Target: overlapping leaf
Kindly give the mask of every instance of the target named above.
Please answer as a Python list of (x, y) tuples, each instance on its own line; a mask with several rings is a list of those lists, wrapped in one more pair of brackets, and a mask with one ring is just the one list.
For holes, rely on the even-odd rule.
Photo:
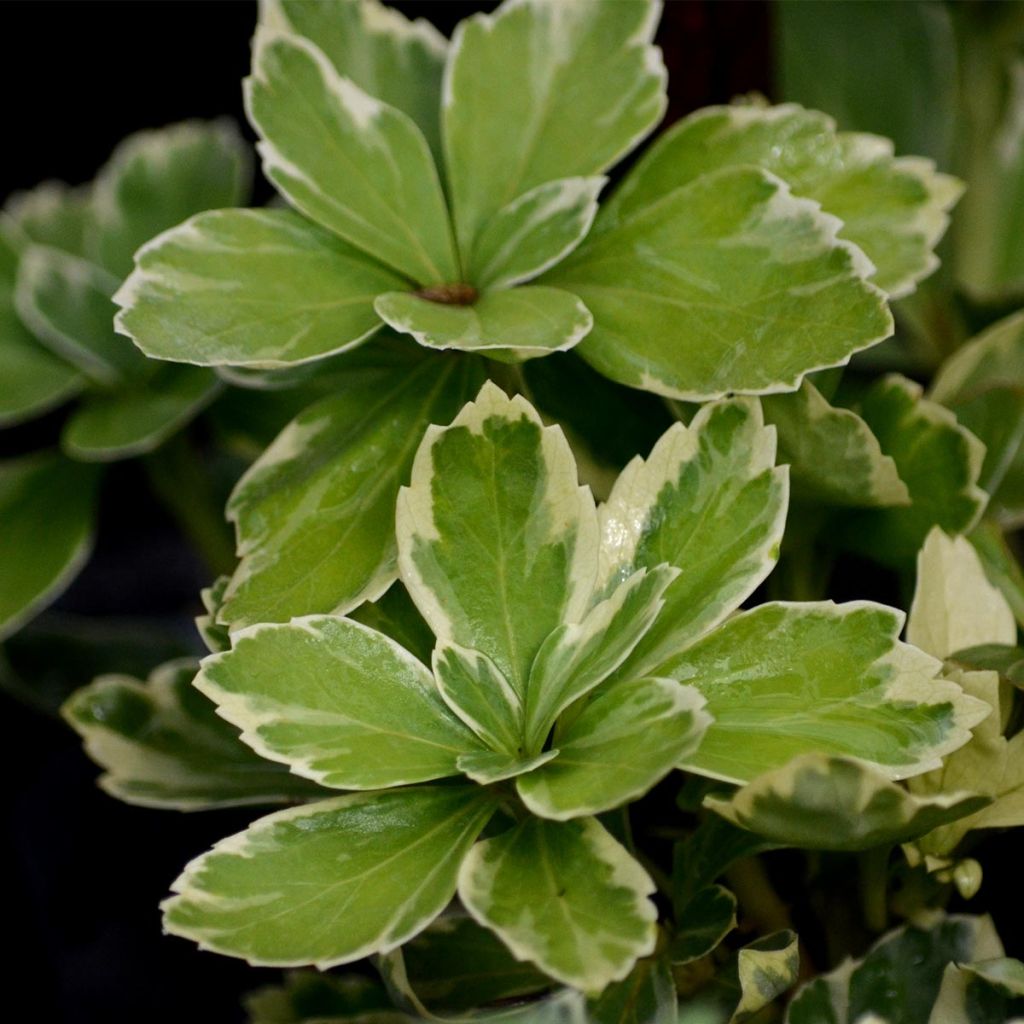
[(368, 599), (377, 598), (396, 576), (394, 509), (399, 486), (407, 479), (417, 445), (429, 424), (448, 422), (479, 384), (480, 370), (467, 361), (418, 358), (414, 351), (377, 348), (340, 381), (336, 393), (312, 405), (293, 420), (240, 480), (229, 501), (228, 516), (235, 522), (241, 561), (226, 592), (221, 619), (236, 626), (268, 621), (286, 621), (293, 615), (320, 612), (346, 612)]
[(739, 614), (656, 670), (701, 691), (713, 720), (697, 753), (685, 762), (690, 770), (731, 781), (747, 782), (807, 751), (852, 756), (871, 762), (891, 778), (903, 778), (939, 765), (941, 757), (966, 743), (970, 729), (989, 713), (987, 705), (963, 694), (958, 685), (935, 677), (941, 665), (933, 658), (896, 639), (904, 621), (900, 611), (866, 602), (797, 604), (769, 603)]
[(219, 713), (242, 730), (242, 738), (261, 755), (288, 764), (295, 772), (331, 788), (374, 789), (427, 781), (457, 774), (457, 757), (481, 748), (479, 740), (442, 702), (428, 669), (386, 636), (343, 617), (311, 616), (278, 625), (251, 627), (234, 635), (232, 649), (205, 660), (195, 685), (218, 705)]
[(107, 793), (129, 803), (168, 809), (191, 810), (249, 804), (285, 803), (324, 794), (317, 786), (260, 757), (239, 740), (237, 732), (215, 714), (215, 707), (191, 685), (198, 666), (191, 660), (167, 663), (153, 672), (145, 683), (127, 676), (103, 675), (76, 693), (61, 710), (67, 722), (80, 733), (90, 757), (105, 769), (99, 783)]
[(612, 4), (589, 0), (568, 5), (537, 0), (518, 0), (503, 5), (494, 15), (476, 15), (458, 27), (445, 75), (443, 106), (444, 147), (457, 234), (464, 252), (469, 252), (480, 231), (501, 208), (536, 187), (562, 178), (600, 174), (636, 145), (660, 119), (665, 107), (665, 73), (658, 51), (650, 45), (659, 9), (652, 0), (634, 0)]
[(368, 260), (344, 241), (286, 210), (225, 210), (201, 214), (153, 240), (137, 254), (136, 267), (114, 298), (119, 307), (116, 326), (151, 357), (198, 364), (276, 367), (317, 359), (352, 347), (378, 330), (381, 322), (373, 310), (374, 296), (402, 285), (400, 276)]
[(494, 838), (478, 843), (464, 860), (459, 875), (458, 894), (475, 919), (495, 931), (518, 958), (532, 961), (553, 977), (585, 991), (599, 991), (609, 982), (623, 979), (637, 958), (654, 951), (656, 908), (648, 898), (655, 887), (644, 871), (594, 818), (584, 818), (564, 823), (531, 819)]
[(285, 966), (313, 963), (323, 969), (395, 947), (418, 932), (443, 910), (454, 894), (459, 864), (495, 809), (491, 796), (478, 787), (427, 786), (349, 795), (283, 811), (261, 819), (244, 832), (223, 841), (189, 865), (173, 887), (176, 894), (164, 903), (166, 930), (197, 941), (202, 948), (244, 957), (254, 964)]
[(532, 663), (544, 639), (557, 627), (580, 616), (590, 600), (596, 570), (597, 525), (592, 496), (577, 485), (573, 456), (559, 428), (544, 428), (534, 409), (521, 398), (510, 399), (488, 382), (475, 401), (464, 408), (448, 428), (429, 430), (414, 460), (411, 486), (399, 493), (397, 527), (401, 574), (415, 602), (439, 639), (479, 651), (491, 658), (518, 694), (523, 696)]
[(580, 354), (601, 372), (619, 382), (670, 397), (702, 401), (732, 392), (767, 393), (794, 390), (809, 371), (846, 363), (853, 353), (874, 344), (891, 333), (892, 321), (881, 292), (867, 280), (874, 268), (859, 249), (837, 238), (841, 224), (812, 201), (794, 196), (782, 180), (756, 167), (737, 167), (703, 175), (662, 195), (645, 196), (620, 217), (602, 210), (588, 239), (541, 280), (579, 295), (594, 316), (595, 326), (579, 348)]
[(43, 453), (0, 463), (0, 563), (4, 567), (0, 579), (0, 637), (12, 633), (65, 590), (83, 565), (91, 550), (93, 534), (93, 507), (97, 478), (94, 468), (71, 462), (57, 454)]
[(949, 822), (966, 817), (988, 804), (988, 796), (967, 792), (945, 792), (930, 796), (914, 796), (879, 772), (853, 759), (806, 753), (781, 768), (758, 777), (727, 798), (708, 797), (704, 804), (736, 825), (757, 833), (776, 844), (812, 849), (856, 850), (911, 840)]
[(835, 130), (835, 123), (826, 115), (791, 104), (767, 107), (754, 104), (706, 108), (684, 119), (652, 145), (605, 209), (598, 230), (610, 230), (645, 207), (704, 174), (739, 165), (757, 165), (785, 180), (795, 195), (812, 199), (843, 222), (839, 234), (864, 252), (875, 268), (870, 278), (893, 298), (913, 290), (915, 283), (937, 267), (933, 250), (948, 225), (947, 211), (957, 199), (963, 186), (950, 176), (938, 172), (930, 161), (912, 157), (894, 158), (892, 142), (877, 136)]

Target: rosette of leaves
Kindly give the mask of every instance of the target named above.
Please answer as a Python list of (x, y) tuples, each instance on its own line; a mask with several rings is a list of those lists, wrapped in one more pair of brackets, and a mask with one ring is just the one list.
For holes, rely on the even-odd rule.
[(639, 797), (676, 767), (741, 784), (804, 753), (856, 754), (891, 779), (921, 773), (962, 744), (988, 707), (936, 675), (940, 662), (898, 640), (902, 614), (871, 603), (773, 603), (737, 613), (777, 558), (787, 499), (786, 471), (775, 465), (774, 430), (764, 426), (757, 400), (739, 398), (707, 405), (690, 424), (671, 427), (647, 458), (630, 462), (600, 510), (578, 481), (573, 457), (559, 428), (545, 427), (530, 404), (487, 383), (448, 427), (431, 427), (416, 453), (409, 486), (400, 492), (396, 522), (402, 583), (434, 638), (430, 667), (389, 635), (348, 616), (316, 615), (236, 631), (229, 649), (204, 660), (196, 685), (255, 752), (326, 788), (351, 792), (271, 814), (188, 865), (164, 907), (167, 930), (257, 964), (330, 966), (394, 949), (422, 931), (457, 894), (475, 920), (493, 931), (512, 953), (565, 984), (596, 995), (655, 949), (657, 912), (647, 871), (596, 816)]
[(91, 184), (72, 189), (52, 182), (11, 198), (0, 218), (0, 425), (22, 424), (75, 398), (61, 431), (59, 451), (43, 451), (0, 463), (0, 559), (5, 567), (0, 586), (0, 637), (8, 635), (58, 596), (80, 569), (91, 547), (99, 464), (152, 452), (193, 418), (219, 391), (218, 377), (208, 370), (152, 362), (114, 332), (112, 296), (132, 266), (133, 253), (146, 239), (195, 212), (246, 201), (252, 175), (247, 147), (230, 124), (188, 122), (155, 131), (142, 132), (125, 139)]
[(1024, 1018), (1024, 963), (1007, 957), (990, 918), (961, 915), (934, 915), (932, 920), (900, 928), (882, 937), (861, 960), (846, 960), (838, 968), (808, 983), (796, 995), (786, 1014), (787, 1024), (1007, 1024)]
[[(933, 251), (960, 186), (924, 160), (896, 157), (884, 139), (838, 131), (827, 117), (799, 107), (734, 106), (701, 111), (672, 128), (646, 152), (599, 209), (606, 174), (655, 127), (665, 107), (665, 73), (652, 39), (660, 10), (654, 1), (514, 0), (462, 22), (450, 43), (423, 21), (410, 21), (373, 0), (267, 1), (262, 6), (245, 100), (266, 170), (286, 208), (205, 213), (158, 237), (138, 252), (135, 270), (118, 294), (118, 327), (151, 357), (264, 375), (346, 352), (387, 328), (406, 339), (406, 362), (348, 396), (300, 414), (236, 490), (230, 506), (242, 559), (219, 614), (233, 628), (314, 612), (344, 613), (381, 594), (397, 573), (390, 514), (413, 453), (408, 441), (471, 396), (453, 380), (460, 373), (506, 380), (518, 371), (499, 364), (573, 350), (608, 380), (664, 396), (704, 401), (730, 393), (792, 392), (811, 371), (842, 363), (891, 332), (886, 296), (904, 294), (935, 266)], [(890, 463), (875, 474), (873, 440), (840, 415), (839, 440), (868, 448), (869, 504), (900, 503), (906, 495)], [(326, 575), (312, 571), (343, 544), (359, 556)], [(568, 390), (586, 381), (565, 361)]]

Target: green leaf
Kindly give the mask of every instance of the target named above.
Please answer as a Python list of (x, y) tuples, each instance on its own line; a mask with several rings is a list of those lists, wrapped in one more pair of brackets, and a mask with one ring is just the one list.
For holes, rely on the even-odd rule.
[[(894, 140), (899, 151), (926, 155), (947, 167), (956, 130), (957, 45), (950, 8), (924, 0), (905, 0), (897, 4), (877, 4), (870, 0), (847, 0), (843, 3), (809, 4), (800, 0), (781, 0), (774, 9), (775, 66), (779, 80), (777, 91), (783, 98), (825, 111), (837, 118), (842, 128), (872, 132)], [(883, 35), (892, 41), (892, 47), (879, 48), (875, 42)]]
[(482, 785), (488, 785), (525, 775), (546, 764), (558, 756), (559, 751), (556, 747), (531, 757), (488, 750), (461, 754), (456, 763), (461, 772), (474, 781)]
[(221, 382), (212, 373), (186, 366), (170, 364), (159, 367), (144, 385), (131, 390), (90, 395), (66, 423), (61, 439), (62, 449), (72, 458), (87, 461), (113, 461), (152, 451), (185, 425), (213, 400), (222, 388)]
[(799, 969), (799, 952), (797, 935), (791, 931), (780, 931), (750, 943), (739, 951), (723, 973), (721, 984), (731, 1024), (741, 1024), (769, 1005), (796, 982)]
[(521, 697), (525, 694), (530, 667), (544, 639), (563, 622), (578, 619), (589, 605), (596, 570), (597, 524), (591, 493), (577, 485), (573, 454), (558, 427), (544, 427), (534, 409), (521, 396), (510, 399), (489, 381), (447, 428), (431, 427), (414, 458), (411, 486), (400, 491), (397, 510), (399, 562), (404, 583), (438, 639), (477, 650), (491, 658)]
[(481, 370), (469, 361), (437, 356), (421, 359), (413, 345), (406, 357), (345, 376), (332, 395), (312, 405), (290, 423), (236, 485), (228, 504), (227, 515), (235, 523), (241, 560), (226, 594), (221, 620), (238, 626), (270, 621), (286, 621), (295, 614), (345, 612), (380, 596), (396, 576), (395, 505), (399, 487), (407, 480), (417, 446), (429, 424), (449, 421), (480, 384)]
[(218, 616), (230, 578), (226, 575), (218, 577), (210, 586), (200, 590), (200, 597), (206, 613), (196, 617), (195, 624), (202, 640), (211, 653), (218, 653), (231, 647), (231, 639), (227, 627), (218, 623)]
[(187, 121), (158, 130), (139, 132), (122, 141), (95, 180), (92, 203), (94, 226), (89, 242), (89, 254), (120, 280), (132, 270), (134, 253), (145, 242), (198, 212), (243, 205), (251, 190), (252, 172), (250, 151), (230, 121)]
[(396, 331), (412, 335), (418, 343), (430, 348), (480, 352), (504, 361), (517, 361), (566, 350), (576, 345), (592, 327), (593, 320), (588, 310), (576, 296), (559, 289), (531, 285), (504, 291), (485, 292), (469, 306), (439, 302), (408, 292), (391, 292), (379, 296), (373, 304), (377, 314)]
[(7, 200), (2, 211), (6, 219), (24, 244), (32, 243), (55, 248), (75, 256), (86, 256), (87, 242), (92, 232), (93, 206), (90, 186), (71, 187), (62, 182), (50, 180), (44, 182), (28, 191), (15, 193)]
[(397, 642), (424, 664), (430, 664), (434, 645), (434, 636), (413, 603), (404, 585), (396, 580), (376, 602), (367, 602), (360, 605), (349, 614), (350, 618), (388, 636)]
[(928, 1019), (928, 1024), (1005, 1024), (1009, 1021), (1019, 1021), (1024, 1013), (1024, 965), (1018, 960), (1000, 957), (968, 964), (951, 963), (946, 966), (938, 996)]
[(969, 539), (981, 559), (987, 578), (997, 586), (1012, 609), (1019, 626), (1024, 627), (1024, 571), (999, 527), (993, 522), (983, 521), (969, 534)]
[(441, 83), (448, 42), (424, 17), (409, 21), (396, 9), (373, 0), (321, 0), (313, 4), (300, 0), (264, 0), (260, 9), (260, 22), (271, 28), (300, 35), (314, 43), (332, 63), (339, 75), (349, 78), (366, 93), (404, 112), (417, 124), (429, 143), (440, 165), (440, 107)]
[(660, 8), (650, 0), (609, 4), (591, 0), (567, 6), (551, 0), (527, 0), (502, 5), (493, 15), (476, 15), (463, 21), (456, 30), (445, 76), (442, 115), (446, 162), (459, 243), (464, 253), (470, 251), (480, 231), (502, 207), (539, 185), (568, 177), (598, 175), (631, 150), (660, 120), (665, 108), (666, 74), (658, 51), (651, 44)]
[(379, 330), (380, 322), (372, 307), (374, 296), (401, 284), (401, 278), (370, 260), (334, 236), (287, 210), (227, 210), (202, 213), (151, 241), (137, 255), (136, 268), (113, 298), (121, 308), (114, 322), (147, 356), (204, 365), (279, 367), (311, 361), (354, 347)]
[(103, 675), (75, 693), (62, 708), (63, 716), (82, 738), (88, 755), (105, 770), (98, 783), (109, 795), (133, 804), (166, 809), (193, 810), (252, 804), (286, 803), (325, 795), (319, 787), (256, 755), (239, 738), (237, 732), (217, 715), (214, 706), (191, 685), (199, 665), (190, 658), (160, 665), (144, 682), (126, 675)]
[(908, 293), (939, 264), (933, 250), (949, 225), (947, 212), (959, 196), (963, 186), (950, 176), (936, 172), (931, 161), (916, 157), (894, 158), (892, 143), (878, 136), (837, 132), (831, 117), (789, 103), (781, 106), (737, 105), (704, 108), (679, 122), (648, 149), (603, 213), (598, 230), (610, 230), (699, 176), (744, 165), (758, 166), (785, 181), (795, 195), (812, 199), (841, 221), (840, 237), (856, 245), (876, 268), (870, 279), (894, 298)]
[(985, 447), (943, 407), (923, 397), (920, 385), (897, 375), (889, 375), (876, 382), (861, 401), (859, 412), (877, 438), (883, 452), (894, 460), (897, 469), (911, 496), (910, 506), (865, 510), (850, 514), (841, 529), (842, 540), (853, 549), (888, 565), (905, 565), (913, 559), (933, 526), (939, 526), (949, 533), (966, 532), (977, 522), (988, 498), (978, 485)]
[(14, 299), (17, 270), (20, 254), (10, 231), (0, 221), (0, 374), (5, 382), (0, 394), (0, 426), (15, 424), (46, 411), (76, 394), (85, 384), (79, 371), (41, 345), (23, 324), (15, 309)]
[(853, 411), (831, 405), (806, 377), (799, 390), (791, 394), (765, 396), (762, 400), (765, 419), (778, 430), (779, 462), (789, 464), (794, 496), (805, 500), (851, 507), (909, 505), (910, 496), (892, 458), (883, 452), (877, 439), (863, 419)]
[(242, 730), (242, 739), (263, 756), (289, 765), (294, 772), (330, 788), (371, 789), (428, 781), (458, 774), (456, 759), (460, 754), (481, 748), (478, 740), (445, 706), (426, 667), (390, 638), (342, 617), (308, 616), (283, 624), (256, 626), (234, 633), (232, 650), (205, 659), (195, 685), (218, 705), (218, 713)]
[(919, 650), (896, 640), (904, 620), (901, 612), (868, 601), (836, 605), (829, 601), (799, 604), (769, 603), (738, 614), (658, 670), (701, 691), (713, 720), (697, 753), (683, 765), (700, 774), (742, 784), (807, 752), (856, 757), (869, 762), (891, 778), (904, 778), (938, 766), (942, 757), (966, 743), (969, 729), (989, 713), (987, 705), (963, 694), (956, 684), (935, 677), (939, 663)]
[(1021, 407), (1024, 402), (1024, 314), (1023, 310), (1004, 318), (970, 340), (942, 365), (933, 382), (930, 397), (953, 410), (973, 430), (977, 429), (988, 448), (983, 476), (988, 490), (993, 493), (989, 512), (1009, 529), (1024, 520), (1024, 430)]
[(860, 962), (847, 961), (835, 970), (811, 981), (798, 992), (788, 1011), (786, 1024), (854, 1024), (870, 1013), (900, 1024), (929, 1024), (930, 1012), (939, 992), (944, 969), (950, 962), (965, 962), (1002, 956), (1003, 950), (989, 918), (949, 914), (928, 928), (905, 927), (885, 935)]
[(639, 797), (684, 760), (694, 754), (711, 720), (703, 711), (703, 700), (693, 688), (681, 686), (673, 680), (642, 679), (618, 683), (589, 701), (578, 716), (556, 737), (558, 756), (545, 765), (519, 777), (516, 789), (529, 810), (548, 819), (563, 820), (606, 811)]
[(312, 964), (324, 969), (392, 948), (413, 937), (442, 911), (454, 894), (458, 867), (495, 808), (490, 796), (478, 787), (430, 786), (348, 795), (268, 815), (191, 863), (172, 887), (176, 894), (163, 904), (166, 931), (198, 942), (201, 948), (245, 958), (254, 965), (289, 966)]
[(554, 822), (532, 819), (473, 847), (460, 868), (458, 890), (463, 903), (477, 921), (496, 932), (517, 959), (530, 960), (555, 979), (590, 993), (599, 993), (607, 984), (624, 979), (638, 958), (654, 951), (656, 910), (649, 898), (655, 887), (638, 863), (591, 817), (568, 822)]
[(628, 977), (609, 986), (599, 998), (591, 1001), (588, 1010), (592, 1024), (676, 1024), (679, 1019), (675, 984), (669, 963), (663, 958), (640, 960)]
[(507, 288), (535, 277), (561, 260), (579, 244), (589, 229), (597, 212), (597, 197), (606, 182), (604, 177), (576, 177), (547, 182), (512, 200), (488, 221), (475, 243), (469, 263), (469, 277), (477, 287), (494, 289)]
[(497, 937), (468, 917), (454, 914), (441, 917), (401, 949), (409, 982), (419, 997), (430, 1006), (450, 1011), (469, 1011), (485, 1004), (526, 996), (548, 988), (551, 981), (529, 964), (517, 961)]
[(526, 749), (532, 751), (542, 748), (556, 719), (571, 704), (593, 690), (621, 665), (664, 607), (664, 591), (680, 573), (672, 567), (663, 564), (651, 570), (641, 569), (619, 584), (606, 599), (597, 604), (577, 623), (567, 623), (554, 630), (543, 643), (532, 665), (526, 692)]
[(56, 354), (102, 385), (113, 385), (146, 373), (145, 359), (124, 339), (117, 336), (112, 323), (115, 311), (111, 298), (118, 281), (96, 265), (54, 248), (33, 245), (23, 252), (19, 266), (15, 297), (18, 314), (34, 335)]
[(69, 461), (57, 454), (46, 453), (0, 462), (0, 563), (4, 567), (0, 580), (0, 640), (14, 632), (59, 596), (78, 573), (91, 551), (93, 536), (93, 504), (98, 478), (94, 468)]
[(427, 142), (413, 121), (401, 111), (373, 97), (338, 72), (321, 51), (301, 37), (261, 27), (255, 39), (252, 76), (245, 81), (247, 112), (262, 141), (259, 146), (265, 174), (299, 210), (370, 256), (417, 283), (433, 285), (460, 280), (459, 267), (443, 193)]
[(917, 583), (907, 625), (907, 640), (936, 658), (945, 659), (964, 649), (983, 644), (1014, 644), (1018, 635), (1013, 614), (999, 590), (987, 579), (980, 559), (970, 542), (961, 537), (949, 538), (937, 527), (930, 531), (917, 558)]
[(695, 961), (711, 953), (737, 925), (736, 915), (737, 901), (731, 892), (719, 885), (710, 885), (697, 891), (681, 910), (676, 933), (669, 948), (669, 956), (672, 964), (683, 965)]
[(684, 916), (702, 894), (713, 888), (712, 883), (721, 876), (736, 862), (773, 849), (773, 844), (748, 831), (734, 827), (723, 818), (712, 814), (702, 818), (696, 829), (684, 840), (675, 844), (673, 854), (672, 899), (675, 916), (685, 930), (689, 923)]
[(1020, 52), (1020, 28), (1013, 9), (997, 9), (994, 17), (958, 17), (959, 78), (962, 114), (957, 125), (958, 157), (970, 187), (957, 217), (955, 267), (958, 282), (974, 301), (991, 304), (1019, 299), (1024, 291), (1024, 264), (1017, 241), (1022, 230), (1021, 197), (1024, 186), (1024, 145), (1019, 112), (1024, 101), (1024, 64)]
[(434, 650), (432, 662), (436, 684), (446, 704), (480, 739), (492, 751), (517, 758), (523, 753), (523, 710), (520, 696), (492, 660), (481, 652), (442, 642)]
[(602, 535), (600, 580), (605, 583), (626, 577), (640, 567), (670, 563), (682, 571), (665, 593), (665, 608), (634, 651), (619, 674), (661, 674), (652, 670), (722, 621), (742, 603), (768, 575), (777, 560), (785, 523), (788, 489), (785, 468), (775, 468), (775, 431), (764, 425), (757, 401), (735, 399), (704, 407), (688, 427), (678, 423), (663, 435), (646, 460), (636, 458), (626, 467), (599, 513)]
[(887, 778), (884, 774), (854, 759), (812, 753), (799, 756), (781, 768), (762, 774), (727, 798), (708, 796), (703, 803), (732, 823), (779, 844), (807, 849), (860, 850), (909, 841), (949, 822), (972, 814), (990, 802), (986, 796), (960, 791), (919, 798)]
[(594, 316), (595, 325), (579, 353), (602, 373), (616, 381), (673, 398), (702, 402), (732, 392), (756, 393), (794, 390), (807, 372), (846, 363), (852, 354), (889, 336), (893, 324), (882, 293), (866, 280), (874, 269), (858, 249), (836, 237), (841, 224), (809, 200), (796, 197), (780, 179), (758, 168), (740, 167), (704, 175), (612, 223), (600, 214), (589, 237), (562, 263), (541, 280), (579, 296)]
[(1020, 688), (1024, 685), (1024, 647), (995, 643), (990, 644), (986, 643), (957, 651), (950, 659), (951, 664), (963, 669), (973, 671), (977, 670), (982, 671), (989, 670), (997, 672), (1001, 678)]
[(243, 997), (249, 1024), (309, 1024), (315, 1022), (346, 1020), (355, 1024), (402, 1024), (409, 1019), (394, 1010), (383, 986), (362, 975), (352, 974), (337, 976), (314, 971), (294, 971), (287, 974), (282, 985), (268, 985)]

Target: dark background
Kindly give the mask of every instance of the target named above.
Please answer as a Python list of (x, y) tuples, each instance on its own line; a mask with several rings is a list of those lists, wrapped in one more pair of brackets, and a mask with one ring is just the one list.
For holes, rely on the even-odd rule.
[[(34, 1021), (76, 1024), (230, 1022), (242, 1020), (241, 994), (277, 979), (278, 973), (198, 951), (191, 944), (160, 934), (158, 903), (185, 863), (219, 838), (244, 827), (256, 815), (247, 810), (186, 815), (128, 807), (108, 798), (94, 786), (96, 770), (81, 751), (77, 739), (59, 720), (0, 693), (2, 775), (0, 869), (14, 901), (4, 900), (8, 997), (24, 995)], [(0, 1), (0, 40), (5, 149), (0, 165), (0, 197), (52, 177), (75, 183), (90, 180), (122, 136), (189, 117), (233, 116), (243, 126), (240, 83), (248, 68), (248, 45), (256, 14), (254, 2), (202, 0), (88, 2)], [(135, 616), (140, 625), (169, 623), (190, 639), (189, 619), (198, 609), (196, 596), (207, 575), (151, 496), (137, 467), (128, 464), (109, 471), (103, 487), (97, 554), (58, 606), (65, 613)], [(670, 72), (670, 119), (754, 89), (771, 95), (770, 8), (766, 2), (669, 0), (659, 36)], [(0, 438), (0, 454), (12, 454), (55, 441), (59, 415), (10, 432)], [(404, 12), (428, 17), (447, 33), (457, 20), (490, 3), (403, 3)], [(257, 202), (271, 194), (263, 184)]]

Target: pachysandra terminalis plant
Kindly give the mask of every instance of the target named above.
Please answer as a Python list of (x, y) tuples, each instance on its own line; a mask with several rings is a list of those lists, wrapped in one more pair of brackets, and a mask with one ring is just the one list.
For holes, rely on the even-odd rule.
[[(978, 249), (985, 194), (947, 244), (964, 290), (1000, 300), (965, 317), (936, 251), (964, 185), (931, 161), (799, 104), (750, 101), (698, 111), (669, 128), (618, 171), (664, 115), (666, 75), (653, 40), (659, 6), (644, 0), (514, 0), (462, 22), (451, 39), (372, 0), (263, 2), (244, 97), (265, 170), (282, 202), (241, 210), (242, 193), (177, 207), (176, 170), (141, 193), (114, 274), (117, 330), (132, 340), (103, 336), (119, 359), (211, 383), (219, 379), (301, 409), (238, 480), (226, 509), (238, 538), (238, 567), (206, 589), (199, 631), (211, 655), (161, 664), (147, 680), (104, 674), (64, 706), (112, 794), (133, 803), (177, 809), (285, 805), (192, 861), (164, 907), (168, 931), (257, 964), (330, 968), (371, 956), (379, 976), (299, 973), (251, 1000), (252, 1021), (406, 1020), (484, 1013), (522, 1001), (506, 1020), (616, 1023), (749, 1020), (801, 980), (789, 1021), (995, 1024), (1021, 1012), (1024, 974), (984, 916), (947, 913), (951, 896), (984, 893), (984, 836), (1023, 824), (1018, 689), (1024, 682), (1024, 584), (1012, 534), (1024, 521), (1024, 323), (1013, 309), (1013, 249), (1000, 229), (998, 251)], [(850, 597), (850, 556), (887, 566), (911, 605), (905, 638), (902, 611)], [(779, 848), (802, 879), (802, 912), (820, 933), (810, 956), (763, 867)], [(790, 47), (810, 10), (834, 33), (850, 6), (783, 4), (780, 37)], [(47, 316), (69, 338), (91, 321), (56, 301)], [(963, 15), (965, 77), (988, 50)], [(55, 351), (21, 295), (22, 252), (13, 309)], [(894, 17), (932, 22), (931, 5), (905, 3)], [(922, 152), (974, 180), (921, 132)], [(1020, 155), (1008, 126), (991, 151)], [(832, 82), (826, 68), (803, 91)]]
[[(256, 752), (327, 788), (360, 791), (276, 812), (189, 865), (164, 909), (167, 928), (211, 948), (266, 964), (331, 966), (389, 950), (415, 936), (458, 895), (473, 917), (550, 976), (585, 992), (598, 993), (655, 950), (657, 915), (650, 876), (595, 817), (639, 797), (675, 767), (735, 783), (749, 783), (807, 753), (857, 755), (877, 768), (877, 785), (936, 767), (991, 709), (936, 675), (940, 662), (897, 639), (903, 615), (872, 603), (774, 603), (732, 615), (772, 568), (788, 499), (786, 471), (774, 466), (774, 430), (763, 425), (757, 400), (737, 399), (708, 404), (689, 426), (671, 427), (648, 457), (629, 464), (600, 509), (578, 481), (572, 453), (558, 427), (544, 427), (532, 406), (488, 383), (447, 428), (429, 428), (398, 501), (397, 536), (402, 582), (435, 638), (430, 668), (388, 635), (344, 616), (308, 616), (236, 631), (230, 649), (206, 659), (195, 683)], [(911, 835), (971, 811), (958, 793), (919, 800)], [(723, 513), (745, 516), (741, 532)], [(883, 834), (902, 823), (882, 817)]]

